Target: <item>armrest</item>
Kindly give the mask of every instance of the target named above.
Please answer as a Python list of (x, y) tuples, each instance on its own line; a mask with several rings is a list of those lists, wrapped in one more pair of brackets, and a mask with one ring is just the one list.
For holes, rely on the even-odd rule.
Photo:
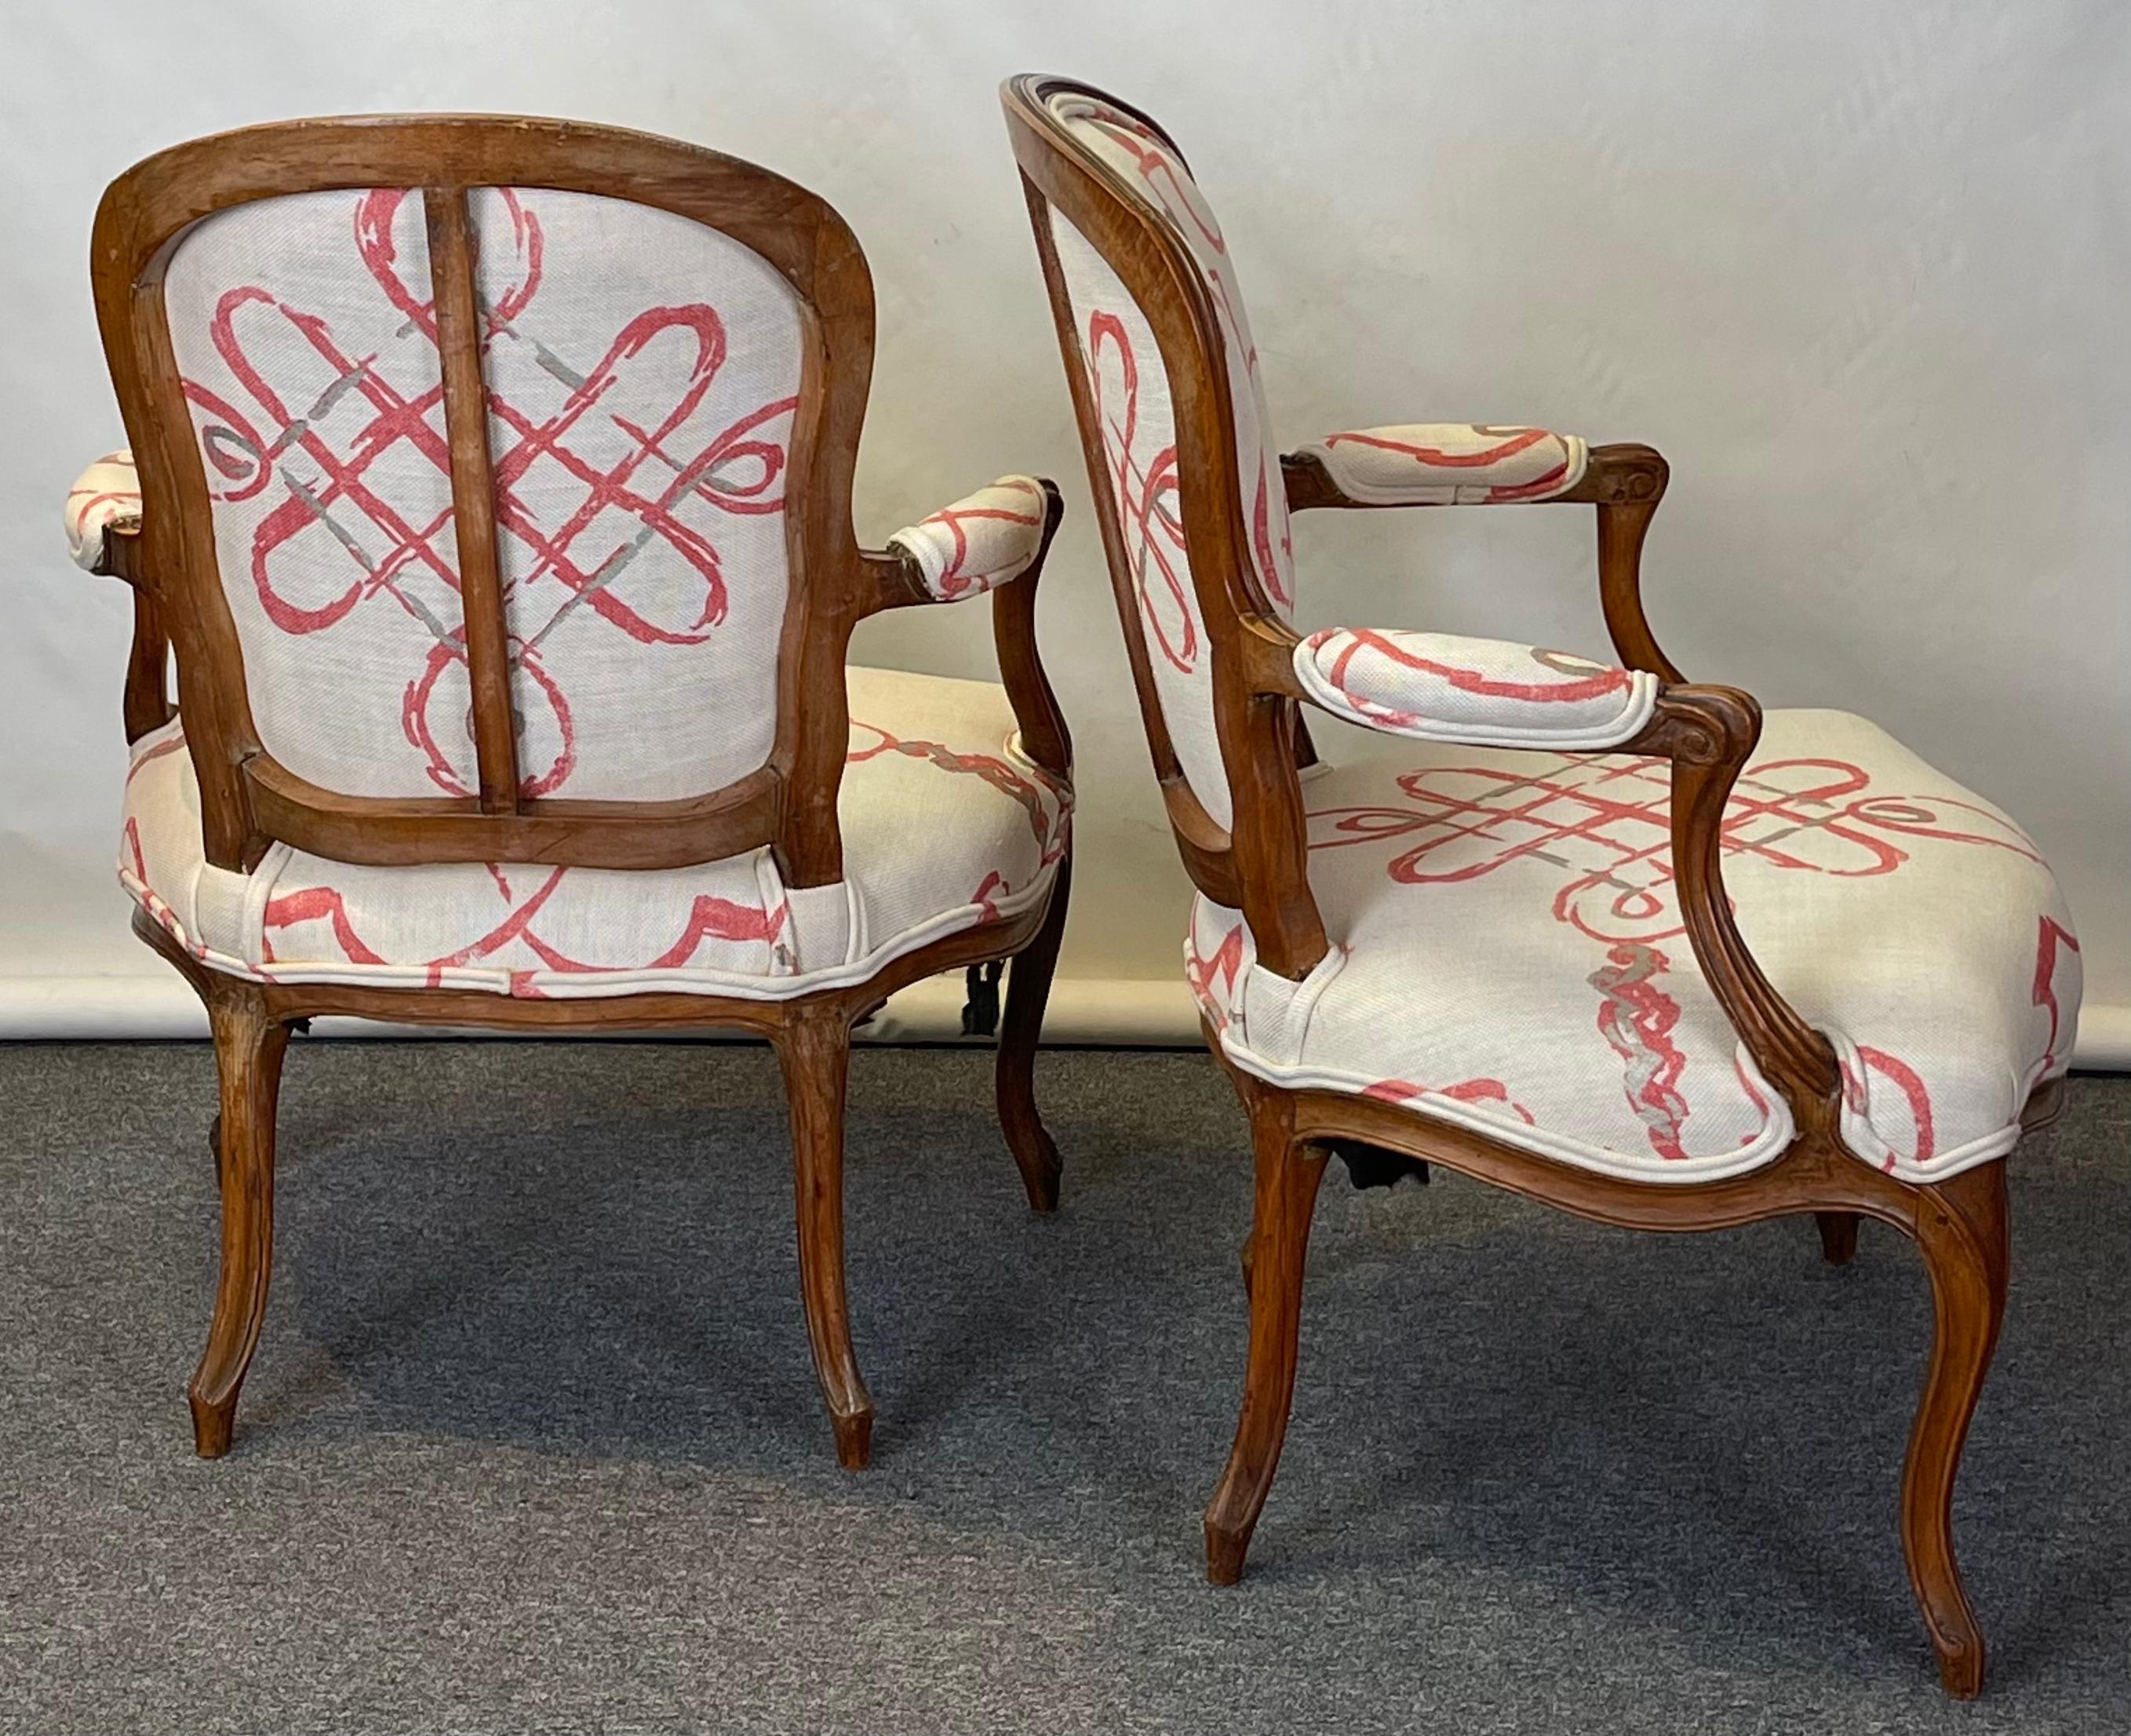
[(1300, 448), (1282, 462), (1290, 474), (1291, 505), (1392, 506), (1502, 504), (1554, 499), (1575, 489), (1584, 476), (1590, 452), (1584, 439), (1532, 428), (1464, 424), (1412, 424), (1333, 433)]
[(1048, 536), (1046, 496), (1042, 484), (1032, 476), (1006, 476), (890, 536), (889, 545), (904, 555), (906, 574), (927, 600), (954, 601), (981, 594), (1018, 578), (1037, 561)]
[(107, 454), (88, 466), (76, 479), (67, 496), (65, 519), (70, 554), (76, 564), (89, 571), (106, 574), (116, 573), (110, 546), (112, 534), (139, 529), (142, 503), (131, 451), (122, 450)]
[(1070, 787), (1070, 735), (1038, 654), (1034, 627), (1036, 591), (1045, 558), (1063, 514), (1062, 500), (1054, 483), (1016, 474), (1003, 477), (891, 536), (888, 552), (864, 554), (874, 582), (864, 612), (956, 600), (993, 591), (993, 625), (1000, 678), (1018, 722), (1022, 748), (1031, 760)]
[(1642, 732), (1651, 718), (1662, 684), (1653, 672), (1600, 664), (1572, 654), (1502, 641), (1413, 631), (1338, 629), (1315, 633), (1295, 645), (1291, 661), (1303, 696), (1338, 717), (1381, 732), (1430, 740), (1587, 752), (1617, 746)]

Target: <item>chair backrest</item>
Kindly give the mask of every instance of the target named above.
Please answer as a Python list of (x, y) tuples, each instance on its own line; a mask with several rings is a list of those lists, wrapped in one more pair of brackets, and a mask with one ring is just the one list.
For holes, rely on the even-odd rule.
[(383, 117), (280, 123), (191, 142), (147, 159), (111, 185), (97, 214), (92, 261), (103, 338), (141, 478), (146, 581), (169, 619), (210, 860), (248, 867), (273, 839), (355, 862), (516, 861), (649, 868), (711, 859), (770, 844), (796, 886), (840, 878), (835, 797), (847, 742), (842, 661), (864, 592), (849, 492), (873, 357), (871, 281), (856, 240), (826, 203), (769, 171), (693, 146), (606, 127), (505, 117)]
[(1203, 892), (1247, 913), (1267, 960), (1314, 964), (1324, 939), (1307, 886), (1303, 813), (1295, 768), (1301, 728), (1293, 701), (1251, 693), (1243, 641), (1256, 623), (1284, 623), (1295, 595), (1285, 481), (1259, 382), (1257, 356), (1226, 240), (1175, 143), (1147, 116), (1090, 86), (1030, 74), (1009, 80), (1001, 93), (1054, 311), (1150, 746), (1185, 863)]

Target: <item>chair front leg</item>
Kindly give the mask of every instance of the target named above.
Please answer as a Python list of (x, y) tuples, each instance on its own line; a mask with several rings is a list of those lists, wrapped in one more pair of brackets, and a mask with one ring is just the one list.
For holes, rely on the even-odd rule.
[(857, 1365), (851, 1341), (846, 1298), (843, 1206), (845, 1114), (850, 1022), (847, 1010), (833, 998), (795, 1007), (773, 1040), (786, 1086), (793, 1149), (798, 1251), (803, 1302), (813, 1359), (835, 1433), (838, 1461), (846, 1469), (861, 1469), (869, 1463), (874, 1405)]
[(1938, 1657), (1942, 1684), (1953, 1698), (1971, 1699), (1980, 1692), (1985, 1663), (1985, 1642), (1962, 1584), (1952, 1539), (1951, 1504), (1960, 1455), (1998, 1337), (2006, 1298), (2009, 1257), (2004, 1162), (1995, 1160), (1942, 1184), (1920, 1188), (1913, 1232), (1929, 1271), (1934, 1300), (1934, 1338), (1930, 1362), (1908, 1445), (1902, 1488), (1902, 1533), (1912, 1585)]
[(221, 1199), (222, 1228), (219, 1278), (208, 1342), (187, 1389), (198, 1455), (218, 1458), (230, 1449), (237, 1397), (257, 1343), (268, 1293), (272, 1250), (275, 1133), (280, 1079), (290, 1031), (287, 1024), (270, 1016), (264, 992), (248, 983), (218, 981), (207, 999), (216, 1053), (221, 1107), (213, 1137)]
[(1247, 1092), (1257, 1163), (1253, 1228), (1243, 1262), (1251, 1327), (1244, 1393), (1231, 1456), (1204, 1518), (1208, 1577), (1214, 1584), (1233, 1584), (1240, 1578), (1252, 1537), (1276, 1472), (1288, 1422), (1295, 1375), (1302, 1284), (1312, 1212), (1328, 1154), (1324, 1147), (1296, 1139), (1291, 1098), (1286, 1093), (1257, 1088)]
[(995, 1094), (1003, 1132), (1019, 1169), (1032, 1211), (1046, 1215), (1057, 1208), (1061, 1161), (1054, 1141), (1042, 1124), (1033, 1090), (1033, 1065), (1067, 913), (1071, 864), (1070, 854), (1058, 863), (1043, 923), (1032, 940), (1012, 961), (995, 1063)]

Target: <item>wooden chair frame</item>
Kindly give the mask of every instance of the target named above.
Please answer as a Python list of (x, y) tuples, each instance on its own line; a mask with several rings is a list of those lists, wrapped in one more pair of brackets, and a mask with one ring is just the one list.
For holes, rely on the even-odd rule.
[[(1689, 940), (1712, 990), (1755, 1061), (1792, 1107), (1798, 1134), (1779, 1159), (1745, 1176), (1678, 1184), (1624, 1179), (1568, 1166), (1408, 1108), (1355, 1095), (1281, 1088), (1228, 1069), (1251, 1118), (1257, 1174), (1253, 1226), (1243, 1256), (1251, 1325), (1244, 1394), (1232, 1453), (1204, 1517), (1208, 1576), (1217, 1584), (1237, 1581), (1276, 1468), (1293, 1392), (1304, 1262), (1312, 1209), (1327, 1155), (1348, 1145), (1449, 1168), (1605, 1223), (1665, 1231), (1722, 1228), (1783, 1214), (1813, 1212), (1829, 1261), (1851, 1259), (1860, 1215), (1893, 1223), (1918, 1243), (1935, 1296), (1935, 1338), (1904, 1464), (1900, 1518), (1910, 1577), (1949, 1694), (1968, 1698), (1980, 1691), (1985, 1645), (1955, 1561), (1950, 1515), (1959, 1455), (1998, 1334), (2009, 1274), (2004, 1163), (1997, 1160), (1931, 1186), (1905, 1184), (1856, 1159), (1840, 1138), (1840, 1072), (1832, 1048), (1767, 980), (1739, 932), (1722, 882), (1720, 825), (1726, 799), (1760, 733), (1760, 707), (1737, 688), (1688, 683), (1657, 644), (1640, 600), (1640, 552), (1669, 478), (1665, 461), (1647, 445), (1597, 446), (1581, 481), (1556, 499), (1596, 508), (1599, 589), (1609, 634), (1622, 662), (1664, 683), (1648, 727), (1618, 749), (1671, 761), (1673, 859)], [(1262, 592), (1252, 561), (1222, 337), (1199, 269), (1179, 240), (1113, 170), (1051, 115), (1050, 98), (1078, 92), (1137, 117), (1185, 160), (1153, 119), (1103, 92), (1069, 81), (1027, 74), (1008, 81), (1001, 94), (1054, 314), (1154, 766), (1185, 869), (1203, 895), (1244, 912), (1264, 968), (1299, 980), (1326, 954), (1328, 938), (1308, 880), (1305, 809), (1297, 769), (1314, 758), (1298, 709), (1305, 695), (1291, 664), (1298, 637)], [(1175, 404), (1185, 536), (1210, 649), (1216, 731), (1228, 777), (1233, 825), (1218, 825), (1185, 782), (1154, 687), (1068, 294), (1047, 218), (1050, 208), (1065, 216), (1107, 261), (1146, 316), (1156, 340)], [(1281, 461), (1289, 509), (1358, 508), (1313, 456)], [(2023, 1121), (2038, 1126), (2057, 1109), (2055, 1084), (2036, 1092)]]
[[(204, 138), (151, 156), (112, 184), (95, 218), (92, 277), (107, 355), (141, 478), (141, 524), (108, 534), (103, 568), (129, 582), (136, 612), (122, 709), (129, 741), (175, 715), (165, 681), (173, 651), (211, 863), (247, 871), (275, 839), (338, 860), (389, 864), (485, 860), (644, 869), (697, 863), (769, 845), (788, 886), (821, 886), (843, 878), (836, 800), (849, 738), (844, 666), (852, 629), (880, 610), (935, 601), (912, 556), (860, 548), (851, 526), (850, 490), (873, 362), (874, 301), (869, 267), (851, 232), (825, 202), (767, 170), (703, 149), (611, 127), (515, 117), (385, 117), (295, 121)], [(731, 236), (773, 264), (802, 305), (803, 366), (788, 476), (790, 595), (778, 653), (778, 731), (768, 765), (725, 788), (682, 801), (570, 801), (520, 796), (466, 192), (494, 185), (560, 189), (657, 207)], [(429, 229), (480, 789), (472, 798), (381, 801), (328, 791), (290, 772), (262, 749), (251, 720), (237, 637), (219, 576), (207, 485), (171, 349), (161, 288), (171, 253), (189, 224), (247, 201), (323, 189), (419, 189)], [(768, 1038), (780, 1060), (790, 1103), (802, 1284), (813, 1356), (843, 1465), (868, 1463), (874, 1407), (852, 1352), (845, 1292), (841, 1197), (845, 1085), (851, 1028), (903, 986), (976, 962), (1013, 959), (997, 1056), (997, 1109), (1034, 1210), (1055, 1209), (1061, 1163), (1033, 1099), (1032, 1063), (1067, 908), (1070, 856), (1045, 901), (1006, 920), (952, 934), (891, 961), (867, 982), (781, 1001), (670, 992), (544, 1001), (461, 990), (256, 983), (208, 969), (143, 913), (134, 926), (199, 992), (210, 1018), (222, 1083), (216, 1150), (223, 1207), (222, 1268), (208, 1344), (188, 1389), (199, 1453), (213, 1458), (229, 1448), (237, 1399), (260, 1332), (271, 1270), (275, 1097), (290, 1026), (320, 1014), (536, 1031), (733, 1026)], [(1036, 585), (1063, 507), (1051, 484), (1037, 562), (993, 596), (1000, 675), (1030, 758), (1070, 788), (1070, 741), (1034, 641)]]

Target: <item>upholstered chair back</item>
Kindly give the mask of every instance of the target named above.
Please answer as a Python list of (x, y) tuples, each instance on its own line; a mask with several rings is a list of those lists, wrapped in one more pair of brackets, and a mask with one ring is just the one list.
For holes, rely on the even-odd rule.
[[(783, 487), (803, 357), (798, 298), (771, 265), (736, 240), (684, 218), (619, 199), (540, 189), (481, 188), (468, 194), (494, 514), (521, 796), (630, 800), (702, 796), (766, 763), (777, 717), (776, 653), (788, 591)], [(261, 746), (291, 772), (324, 787), (370, 796), (470, 796), (479, 787), (431, 261), (420, 192), (381, 187), (266, 198), (213, 214), (180, 235), (164, 277), (171, 342), (208, 481), (218, 581), (241, 644), (247, 691)]]
[(167, 152), (114, 185), (98, 220), (100, 295), (153, 529), (174, 527), (151, 575), (170, 595), (184, 709), (202, 781), (210, 839), (243, 849), (274, 837), (360, 860), (378, 822), (450, 821), (397, 842), (393, 859), (591, 860), (649, 867), (774, 843), (825, 873), (835, 866), (835, 784), (843, 757), (840, 672), (859, 556), (850, 530), (849, 475), (871, 356), (871, 293), (862, 256), (833, 211), (769, 172), (684, 146), (611, 134), (575, 149), (567, 125), (429, 120), (261, 129)]
[[(1295, 581), (1286, 492), (1235, 266), (1220, 226), (1174, 143), (1150, 119), (1096, 92), (1046, 82), (1031, 84), (1027, 100), (1053, 145), (1088, 172), (1093, 187), (1141, 213), (1165, 240), (1171, 272), (1152, 271), (1136, 294), (1118, 275), (1124, 235), (1091, 236), (1039, 193), (1039, 233), (1047, 235), (1055, 285), (1070, 306), (1075, 352), (1107, 469), (1106, 528), (1113, 534), (1113, 557), (1128, 572), (1133, 606), (1126, 617), (1182, 779), (1216, 828), (1229, 829), (1233, 811), (1218, 725), (1212, 653), (1200, 579), (1220, 587), (1238, 576), (1251, 599), (1285, 615), (1292, 610)], [(1194, 574), (1194, 549), (1203, 562), (1224, 539), (1191, 534), (1191, 519), (1226, 511), (1239, 512), (1245, 574)], [(1179, 409), (1204, 397), (1195, 375), (1210, 367), (1220, 401), (1201, 404), (1216, 432), (1196, 463), (1179, 460), (1195, 433)], [(1211, 471), (1222, 492), (1203, 501), (1186, 498), (1190, 486)], [(1163, 328), (1195, 334), (1184, 356), (1157, 335)]]

